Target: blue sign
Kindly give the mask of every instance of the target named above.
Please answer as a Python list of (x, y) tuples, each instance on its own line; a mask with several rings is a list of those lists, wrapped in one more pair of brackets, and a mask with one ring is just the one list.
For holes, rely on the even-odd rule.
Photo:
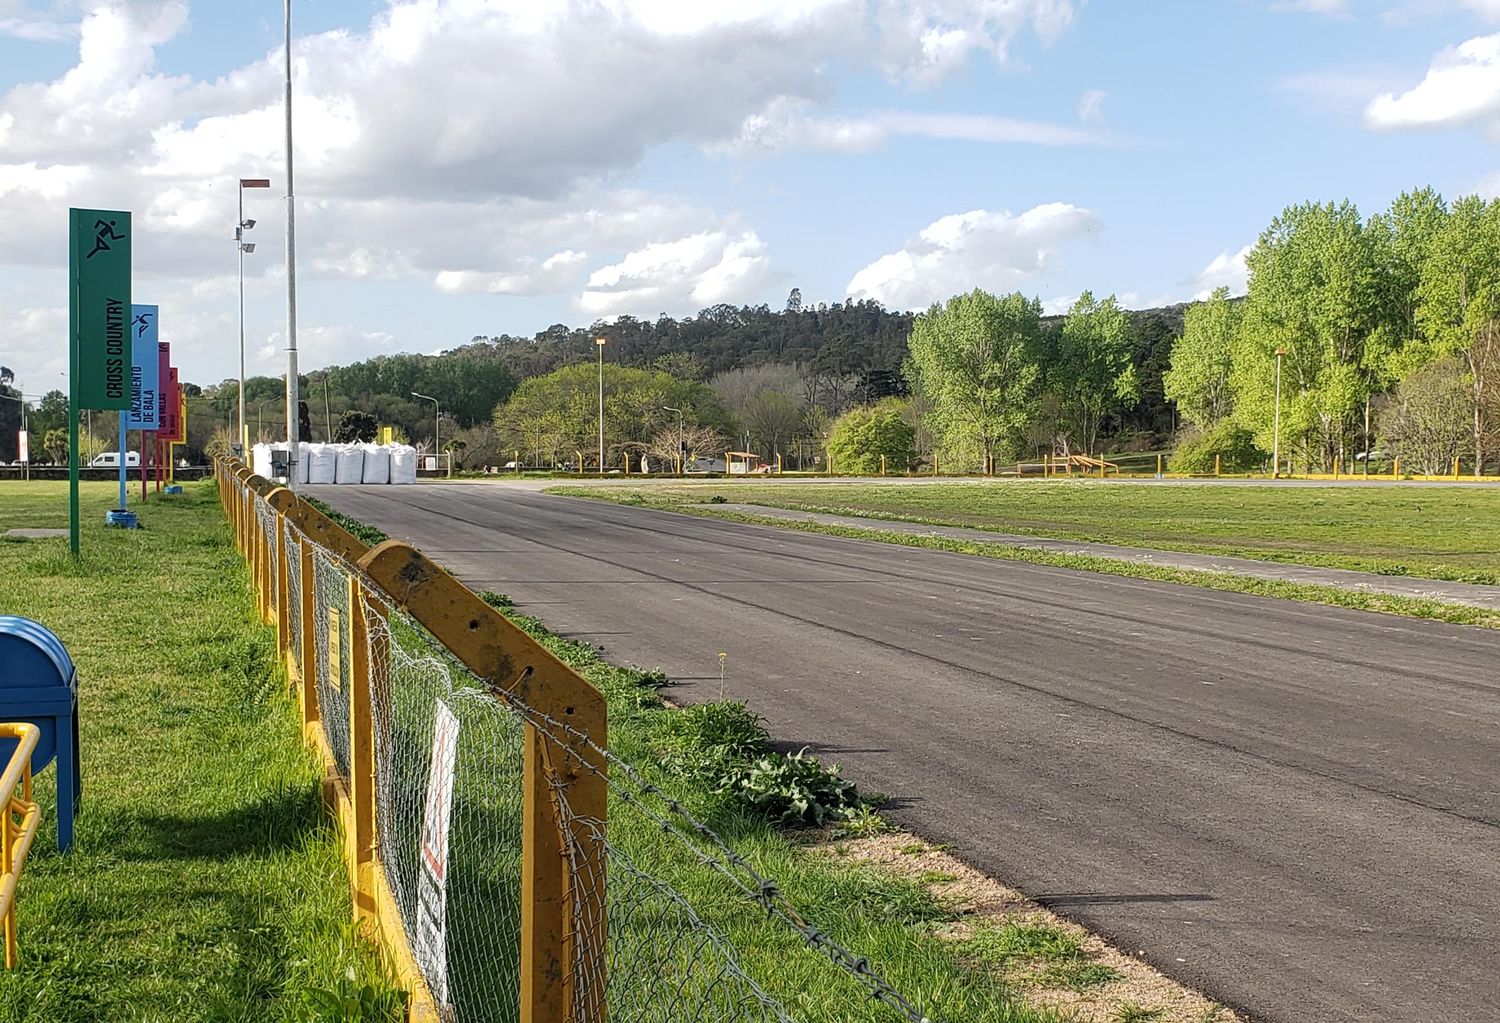
[(158, 336), (158, 306), (133, 304), (131, 336), (131, 403), (124, 422), (126, 429), (156, 430), (160, 427), (161, 383), (159, 377)]

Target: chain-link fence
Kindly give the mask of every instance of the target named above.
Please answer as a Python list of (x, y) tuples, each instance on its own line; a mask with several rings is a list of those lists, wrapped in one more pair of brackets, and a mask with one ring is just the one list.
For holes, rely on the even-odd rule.
[[(218, 477), (242, 552), (272, 557), (255, 581), (279, 589), (285, 617), (289, 667), (315, 741), (326, 753), (345, 827), (356, 913), (374, 924), (412, 998), (411, 1017), (458, 1023), (489, 1021), (658, 1023), (792, 1020), (715, 921), (734, 913), (783, 925), (782, 941), (815, 949), (885, 1009), (861, 1019), (923, 1021), (925, 1017), (853, 953), (801, 918), (779, 889), (685, 807), (605, 746), (602, 696), (527, 636), (415, 550), (390, 544), (372, 554), (305, 503), (265, 501), (261, 481), (236, 465), (224, 464)], [(667, 863), (713, 880), (687, 890), (662, 872)]]

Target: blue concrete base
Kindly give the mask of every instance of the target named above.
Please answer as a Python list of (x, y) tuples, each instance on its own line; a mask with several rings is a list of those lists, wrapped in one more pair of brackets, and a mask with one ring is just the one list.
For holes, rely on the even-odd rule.
[(167, 494), (178, 495), (183, 494), (183, 488), (179, 485), (173, 484), (165, 487), (163, 492)]
[(130, 529), (138, 528), (138, 521), (136, 513), (124, 510), (111, 510), (106, 512), (105, 525)]

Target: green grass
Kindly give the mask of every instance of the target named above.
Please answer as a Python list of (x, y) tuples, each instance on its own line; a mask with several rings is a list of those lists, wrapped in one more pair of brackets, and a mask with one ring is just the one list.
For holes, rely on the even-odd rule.
[[(1042, 1023), (1062, 1020), (1054, 1011), (1031, 1007), (1003, 977), (975, 964), (963, 947), (936, 934), (936, 924), (954, 919), (954, 912), (917, 881), (810, 851), (807, 843), (822, 833), (778, 830), (726, 794), (713, 794), (698, 780), (668, 768), (686, 746), (744, 742), (747, 730), (734, 713), (695, 708), (689, 713), (665, 706), (654, 692), (660, 674), (618, 667), (600, 658), (593, 647), (554, 636), (536, 619), (516, 617), (518, 623), (608, 697), (611, 749), (676, 798), (723, 837), (762, 874), (777, 881), (788, 899), (810, 920), (871, 962), (871, 967), (934, 1019)], [(739, 896), (682, 844), (665, 836), (649, 819), (616, 800), (611, 803), (610, 837), (639, 865), (674, 887), (731, 942), (745, 971), (805, 1023), (856, 1023), (896, 1020), (894, 1013), (869, 1000), (862, 988), (819, 953), (806, 948), (798, 935)], [(647, 940), (648, 935), (617, 934), (612, 941)], [(696, 724), (704, 734), (691, 735)]]
[[(19, 884), (20, 967), (0, 975), (0, 1020), (4, 1023), (312, 1019), (308, 994), (323, 990), (349, 999), (363, 986), (388, 992), (367, 947), (352, 939), (345, 877), (335, 832), (319, 801), (319, 767), (301, 746), (297, 719), (274, 666), (274, 636), (254, 618), (244, 566), (233, 548), (211, 484), (187, 484), (184, 496), (155, 498), (141, 510), (143, 530), (105, 530), (103, 512), (114, 504), (114, 485), (85, 483), (82, 504), (82, 560), (73, 562), (64, 539), (0, 542), (0, 611), (36, 618), (59, 635), (78, 663), (85, 795), (73, 853), (56, 853), (54, 769), (38, 776), (43, 829)], [(0, 532), (14, 526), (67, 526), (66, 483), (0, 481)]]
[(1361, 488), (1088, 483), (1032, 481), (904, 485), (735, 483), (641, 488), (611, 486), (605, 493), (620, 496), (636, 492), (651, 502), (700, 503), (719, 495), (730, 501), (809, 511), (985, 529), (1008, 533), (1220, 555), (1475, 583), (1500, 584), (1500, 488), (1389, 486)]
[(1298, 583), (1219, 572), (1181, 569), (1098, 556), (1058, 553), (1004, 543), (975, 542), (877, 529), (788, 520), (699, 504), (685, 504), (653, 495), (649, 498), (636, 491), (587, 488), (560, 488), (548, 492), (639, 506), (784, 529), (1021, 562), (1285, 599), (1490, 628), (1500, 628), (1500, 612), (1480, 607), (1456, 604), (1434, 599), (1409, 597), (1323, 585)]

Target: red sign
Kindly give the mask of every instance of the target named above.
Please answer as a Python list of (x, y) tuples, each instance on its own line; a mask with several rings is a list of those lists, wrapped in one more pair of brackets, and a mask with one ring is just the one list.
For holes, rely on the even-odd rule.
[(168, 442), (181, 442), (186, 438), (181, 413), (181, 395), (177, 368), (169, 367), (165, 378), (167, 383), (163, 391), (162, 413), (161, 418), (162, 426), (159, 431), (159, 439)]

